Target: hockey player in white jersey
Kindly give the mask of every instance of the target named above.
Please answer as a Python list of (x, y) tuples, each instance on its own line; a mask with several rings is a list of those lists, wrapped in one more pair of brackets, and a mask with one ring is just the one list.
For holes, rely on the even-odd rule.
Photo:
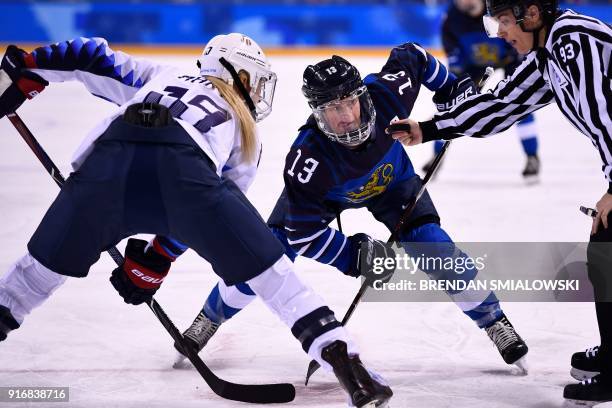
[(597, 214), (594, 218), (587, 255), (589, 278), (594, 287), (597, 317), (601, 339), (600, 346), (574, 355), (571, 360), (572, 368), (589, 372), (593, 376), (578, 384), (565, 386), (564, 395), (566, 399), (592, 402), (612, 401), (612, 228), (612, 124), (612, 28), (600, 20), (568, 10), (558, 11), (556, 0), (487, 0), (487, 14), (484, 21), (490, 35), (502, 37), (520, 53), (528, 53), (524, 61), (511, 76), (500, 83), (493, 92), (474, 96), (457, 105), (448, 112), (435, 115), (433, 119), (419, 123), (412, 120), (400, 121), (410, 126), (410, 132), (395, 132), (395, 137), (408, 145), (439, 139), (449, 140), (463, 135), (483, 137), (500, 132), (527, 115), (553, 102), (577, 130), (589, 137), (593, 145), (598, 149), (604, 175), (610, 186), (597, 203)]
[[(40, 92), (51, 82), (78, 80), (93, 94), (117, 104), (118, 108), (88, 135), (74, 157), (74, 169), (28, 243), (28, 252), (13, 265), (0, 280), (0, 340), (23, 323), (26, 315), (46, 300), (69, 277), (85, 277), (102, 252), (127, 237), (139, 233), (176, 236), (209, 262), (226, 284), (233, 285), (246, 282), (270, 309), (288, 326), (307, 352), (325, 368), (334, 372), (353, 405), (359, 407), (384, 407), (392, 394), (391, 389), (377, 376), (371, 374), (361, 363), (355, 344), (320, 297), (298, 279), (281, 245), (243, 194), (254, 177), (262, 148), (254, 124), (271, 113), (276, 78), (261, 48), (247, 36), (234, 33), (215, 37), (206, 45), (198, 63), (200, 70), (194, 73), (136, 58), (109, 48), (106, 40), (80, 38), (37, 48), (31, 54), (9, 45), (0, 66), (0, 117), (17, 109), (24, 101)], [(150, 300), (168, 273), (171, 263), (151, 249), (144, 240), (130, 239), (127, 244), (125, 262), (112, 272), (111, 282), (126, 303), (139, 304)]]

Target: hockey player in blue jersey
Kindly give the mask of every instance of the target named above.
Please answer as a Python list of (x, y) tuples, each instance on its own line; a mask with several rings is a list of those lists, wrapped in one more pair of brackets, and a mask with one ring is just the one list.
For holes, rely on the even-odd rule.
[[(473, 83), (468, 79), (460, 81), (432, 56), (416, 44), (408, 43), (393, 49), (381, 72), (368, 75), (362, 80), (356, 68), (343, 58), (336, 56), (307, 67), (304, 73), (302, 90), (313, 112), (302, 127), (287, 156), (283, 173), (285, 186), (268, 222), (292, 259), (301, 255), (335, 267), (345, 274), (354, 277), (360, 276), (360, 265), (372, 258), (388, 256), (384, 243), (362, 233), (348, 236), (328, 225), (341, 211), (351, 208), (366, 208), (392, 231), (403, 213), (403, 206), (413, 199), (422, 183), (404, 149), (383, 131), (391, 120), (409, 115), (422, 85), (436, 92), (434, 102), (445, 104), (464, 93), (475, 92)], [(468, 291), (448, 293), (462, 311), (489, 335), (507, 364), (517, 363), (529, 350), (502, 311), (494, 292), (476, 293)], [(223, 322), (232, 317), (255, 298), (247, 284), (230, 287), (219, 281), (207, 299), (202, 311), (183, 335), (200, 351)], [(425, 192), (399, 235), (401, 241), (412, 243), (445, 243), (434, 247), (422, 245), (420, 249), (438, 257), (465, 257), (440, 226), (440, 218), (429, 195)], [(172, 239), (158, 237), (154, 243), (161, 253), (174, 258), (186, 248)], [(453, 279), (458, 276), (432, 268), (425, 270), (432, 278)], [(474, 279), (478, 272), (474, 269), (463, 275), (463, 279)], [(406, 245), (407, 252), (416, 256), (414, 246)]]
[[(482, 20), (484, 13), (484, 0), (454, 0), (449, 7), (442, 26), (442, 43), (448, 59), (449, 70), (458, 76), (465, 74), (469, 75), (477, 84), (483, 76), (486, 67), (503, 68), (506, 75), (510, 75), (519, 64), (522, 58), (511, 46), (501, 39), (488, 37), (484, 28)], [(525, 181), (530, 184), (538, 181), (540, 162), (538, 154), (538, 141), (534, 115), (528, 115), (517, 123), (516, 130), (526, 157), (526, 163), (522, 173)], [(434, 157), (424, 166), (423, 170), (428, 171), (435, 157), (442, 149), (444, 141), (435, 141), (434, 146)]]
[[(26, 99), (41, 91), (50, 82), (78, 80), (93, 94), (118, 104), (118, 109), (91, 132), (77, 153), (74, 163), (75, 170), (67, 180), (28, 244), (28, 252), (0, 278), (0, 340), (23, 323), (25, 316), (47, 299), (69, 277), (84, 277), (103, 251), (126, 237), (139, 233), (169, 235), (181, 240), (211, 263), (214, 270), (228, 286), (246, 283), (291, 330), (306, 351), (326, 369), (334, 372), (354, 407), (377, 407), (385, 405), (392, 395), (391, 389), (362, 365), (354, 343), (321, 298), (299, 280), (284, 249), (243, 194), (254, 177), (261, 147), (254, 123), (271, 112), (276, 78), (261, 48), (249, 37), (234, 33), (214, 37), (206, 46), (198, 62), (200, 70), (196, 72), (158, 64), (110, 49), (105, 40), (80, 38), (39, 48), (28, 54), (14, 46), (9, 46), (0, 65), (0, 117), (17, 109)], [(112, 272), (111, 282), (126, 303), (139, 304), (148, 301), (160, 287), (170, 268), (170, 261), (138, 239), (130, 239), (127, 244), (125, 262)]]

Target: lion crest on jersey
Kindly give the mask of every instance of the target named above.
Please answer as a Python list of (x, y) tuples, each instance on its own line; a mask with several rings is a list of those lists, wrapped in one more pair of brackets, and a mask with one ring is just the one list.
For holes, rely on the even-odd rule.
[(474, 62), (481, 66), (485, 66), (490, 65), (499, 66), (502, 62), (500, 59), (500, 49), (497, 45), (493, 45), (488, 43), (480, 43), (472, 45), (472, 51), (474, 58)]
[(348, 192), (347, 197), (349, 201), (356, 203), (362, 202), (384, 192), (393, 179), (393, 165), (389, 163), (386, 163), (381, 165), (374, 171), (365, 185), (361, 186), (355, 191)]

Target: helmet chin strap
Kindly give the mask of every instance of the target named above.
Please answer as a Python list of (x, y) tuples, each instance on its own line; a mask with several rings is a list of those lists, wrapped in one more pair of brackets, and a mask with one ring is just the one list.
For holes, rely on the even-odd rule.
[(244, 86), (238, 74), (232, 65), (222, 56), (219, 61), (228, 71), (232, 77), (235, 85), (238, 89), (242, 96), (249, 109), (254, 120), (256, 120), (256, 108), (254, 103), (248, 92)]
[[(532, 46), (531, 51), (537, 51), (537, 49), (541, 47), (539, 47), (539, 42), (540, 32), (545, 28), (550, 28), (546, 20), (542, 16), (541, 25), (538, 27), (530, 30), (526, 29), (524, 23), (525, 23), (524, 16), (522, 20), (520, 23), (520, 27), (523, 32), (531, 32), (533, 35), (533, 42)], [(550, 24), (551, 27), (553, 25), (551, 24)]]

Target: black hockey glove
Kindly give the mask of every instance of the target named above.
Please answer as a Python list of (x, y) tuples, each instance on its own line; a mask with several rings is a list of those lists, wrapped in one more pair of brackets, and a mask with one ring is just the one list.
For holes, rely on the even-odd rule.
[(379, 240), (377, 240), (364, 233), (358, 233), (348, 238), (351, 244), (351, 265), (347, 274), (356, 277), (363, 276), (369, 281), (370, 287), (377, 281), (388, 282), (392, 277), (395, 270), (395, 252), (391, 247), (391, 245)]
[(137, 305), (149, 301), (161, 285), (169, 270), (171, 262), (168, 258), (161, 255), (156, 252), (151, 248), (145, 252), (147, 242), (139, 239), (129, 239), (126, 247), (124, 264), (113, 270), (110, 280), (113, 286), (123, 298), (126, 303)]
[(13, 45), (9, 45), (7, 48), (0, 64), (0, 118), (4, 117), (7, 113), (13, 112), (18, 109), (26, 99), (31, 99), (40, 93), (50, 83), (38, 75), (29, 71), (28, 68), (35, 68), (35, 64), (31, 55)]
[(436, 109), (440, 112), (444, 112), (449, 110), (467, 98), (478, 93), (476, 85), (468, 75), (463, 75), (456, 80), (452, 85), (443, 87), (437, 91), (432, 99), (436, 106)]

